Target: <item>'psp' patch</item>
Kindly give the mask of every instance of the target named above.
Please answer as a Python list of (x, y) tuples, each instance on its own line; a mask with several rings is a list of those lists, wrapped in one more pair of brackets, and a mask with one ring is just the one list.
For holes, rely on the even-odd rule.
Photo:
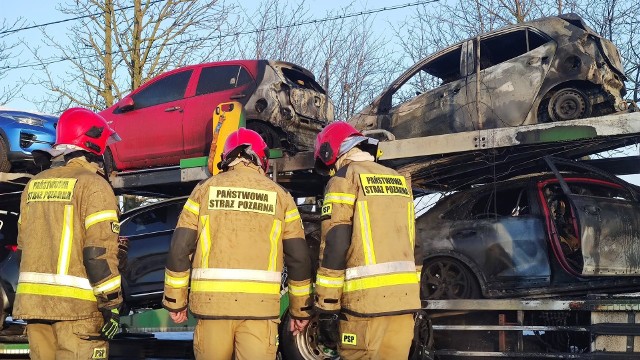
[(330, 218), (332, 213), (332, 204), (330, 203), (326, 203), (328, 204), (324, 204), (321, 209), (321, 216), (323, 219), (328, 218)]
[(107, 351), (105, 347), (101, 347), (103, 348), (94, 348), (93, 350), (92, 359), (106, 359), (107, 357)]
[(120, 224), (117, 222), (112, 222), (111, 225), (112, 232), (119, 234), (120, 228)]
[(357, 345), (357, 336), (354, 334), (347, 333), (343, 333), (342, 336), (342, 344), (351, 345)]

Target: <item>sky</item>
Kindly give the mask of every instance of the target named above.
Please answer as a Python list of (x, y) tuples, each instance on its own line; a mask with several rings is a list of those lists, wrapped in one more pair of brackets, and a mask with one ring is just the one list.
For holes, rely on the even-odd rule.
[[(2, 11), (0, 18), (10, 25), (20, 18), (26, 20), (25, 26), (48, 23), (71, 18), (55, 9), (65, 1), (51, 0), (24, 0), (20, 1), (6, 0), (0, 0), (0, 7)], [(43, 88), (36, 86), (27, 86), (23, 91), (24, 97), (19, 96), (4, 106), (11, 108), (30, 111), (37, 110), (36, 105), (23, 97), (37, 98), (46, 93)], [(400, 21), (410, 14), (415, 7), (409, 7), (400, 9), (387, 11), (374, 15), (384, 19), (379, 22), (380, 26), (375, 29), (381, 33), (391, 29), (392, 25)], [(306, 2), (311, 13), (316, 13), (318, 18), (322, 18), (329, 11), (342, 8), (353, 1), (332, 0), (326, 1), (311, 0)], [(377, 9), (416, 2), (416, 0), (354, 0), (354, 11)], [(39, 28), (17, 32), (4, 39), (7, 42), (23, 40), (32, 45), (40, 43), (42, 35)], [(28, 68), (9, 71), (4, 81), (11, 83), (23, 81), (32, 75), (33, 70)], [(68, 22), (46, 26), (47, 33), (64, 40), (68, 28), (74, 22)], [(238, 2), (251, 11), (251, 7), (259, 4), (258, 0), (244, 0)], [(28, 50), (23, 49), (19, 60), (24, 63), (29, 60), (30, 54)], [(65, 62), (56, 65), (62, 69)], [(290, 3), (296, 3), (296, 0), (291, 0)], [(235, 0), (227, 0), (230, 4)]]

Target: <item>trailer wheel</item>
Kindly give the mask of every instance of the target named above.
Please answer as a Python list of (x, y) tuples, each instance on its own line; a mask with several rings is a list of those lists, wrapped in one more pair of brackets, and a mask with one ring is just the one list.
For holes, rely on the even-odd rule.
[(318, 317), (312, 318), (309, 324), (303, 333), (293, 336), (293, 333), (288, 328), (291, 317), (288, 310), (282, 318), (280, 326), (279, 349), (283, 360), (309, 360), (332, 359), (340, 359), (335, 351), (318, 343)]
[(452, 299), (468, 299), (479, 298), (481, 295), (480, 288), (477, 280), (469, 268), (461, 262), (455, 259), (442, 257), (425, 260), (423, 267), (421, 277), (421, 298), (429, 300)]

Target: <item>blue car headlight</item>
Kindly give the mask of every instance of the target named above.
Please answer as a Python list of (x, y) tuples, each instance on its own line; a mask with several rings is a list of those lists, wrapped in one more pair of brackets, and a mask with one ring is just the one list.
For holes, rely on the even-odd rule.
[(40, 127), (44, 127), (44, 120), (25, 116), (6, 116), (12, 119), (18, 123), (27, 125)]

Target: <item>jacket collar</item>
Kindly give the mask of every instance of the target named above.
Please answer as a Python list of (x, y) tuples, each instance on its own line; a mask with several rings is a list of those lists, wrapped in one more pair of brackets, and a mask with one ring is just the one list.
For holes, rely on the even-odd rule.
[(229, 172), (233, 171), (248, 172), (257, 172), (264, 176), (265, 173), (261, 167), (251, 162), (241, 162), (233, 166), (230, 166), (228, 170)]
[(94, 173), (98, 173), (102, 175), (104, 173), (102, 168), (97, 164), (92, 162), (87, 161), (85, 157), (81, 156), (82, 157), (77, 157), (72, 159), (67, 162), (66, 166), (75, 167), (79, 167), (85, 169)]

